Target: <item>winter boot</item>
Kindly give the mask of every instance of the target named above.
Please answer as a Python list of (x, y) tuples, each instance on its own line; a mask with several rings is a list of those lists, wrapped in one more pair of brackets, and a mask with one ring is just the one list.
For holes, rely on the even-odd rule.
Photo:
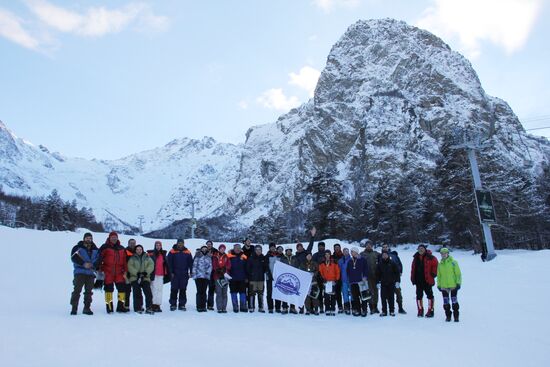
[(177, 309), (176, 305), (170, 305), (170, 311), (175, 311)]
[(91, 310), (90, 305), (89, 303), (85, 303), (83, 311), (83, 314), (89, 315), (93, 315), (93, 312)]
[(398, 312), (400, 314), (407, 314), (407, 313), (402, 306), (403, 305), (399, 305)]
[(454, 322), (459, 322), (459, 304), (457, 303), (453, 303), (452, 305), (454, 320)]
[(344, 310), (346, 315), (350, 315), (351, 314), (350, 309), (350, 304), (351, 303), (347, 302), (345, 303), (344, 304)]
[(233, 310), (236, 313), (240, 312), (239, 311), (238, 298), (238, 294), (236, 293), (231, 293), (231, 298)]
[(249, 296), (248, 303), (249, 307), (248, 310), (251, 314), (252, 313), (255, 311), (255, 297), (253, 294)]
[(417, 308), (418, 310), (417, 317), (424, 317), (424, 311), (423, 304), (423, 300), (417, 300)]
[(449, 304), (444, 304), (443, 306), (445, 313), (446, 317), (445, 321), (448, 322), (452, 321), (451, 320), (451, 316), (452, 314), (451, 309), (451, 305)]
[(150, 308), (147, 308), (145, 312), (147, 313), (145, 314), (154, 315), (154, 311), (152, 307), (148, 307)]
[(107, 313), (109, 314), (114, 312), (113, 299), (113, 293), (111, 292), (105, 292), (105, 296), (106, 308)]
[(426, 317), (429, 318), (433, 318), (434, 316), (434, 299), (429, 299), (428, 302), (428, 312), (426, 313)]
[(130, 310), (125, 307), (125, 293), (123, 292), (119, 292), (118, 295), (118, 300), (117, 305), (116, 312), (121, 313), (126, 313)]
[(258, 293), (258, 311), (261, 313), (265, 313), (263, 301), (263, 293)]
[(288, 311), (292, 314), (298, 314), (298, 312), (293, 304), (292, 306), (291, 304), (290, 311)]
[(71, 310), (70, 315), (77, 315), (77, 313), (78, 305), (72, 305), (72, 306)]
[(246, 297), (246, 294), (244, 293), (239, 293), (240, 312), (248, 312)]

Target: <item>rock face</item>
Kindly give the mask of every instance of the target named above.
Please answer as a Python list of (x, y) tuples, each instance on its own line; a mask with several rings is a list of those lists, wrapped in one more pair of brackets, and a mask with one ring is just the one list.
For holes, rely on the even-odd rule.
[(534, 162), (530, 168), (532, 174), (536, 174), (544, 160), (548, 160), (550, 150), (548, 142), (527, 135), (516, 116), (504, 101), (486, 95), (472, 66), (462, 55), (453, 51), (441, 40), (428, 32), (391, 19), (356, 22), (332, 48), (317, 86), (313, 100), (283, 116), (276, 123), (251, 128), (248, 133), (241, 161), (241, 171), (236, 184), (236, 195), (231, 202), (235, 214), (248, 223), (274, 205), (276, 212), (304, 204), (302, 194), (305, 183), (328, 164), (337, 167), (338, 179), (344, 182), (344, 194), (349, 201), (365, 195), (380, 183), (403, 175), (403, 164), (414, 165), (416, 170), (430, 175), (440, 154), (440, 145), (444, 137), (457, 135), (456, 131), (469, 132), (489, 140), (502, 159), (515, 165)]
[(236, 226), (248, 227), (261, 216), (276, 216), (286, 212), (305, 213), (312, 207), (311, 197), (303, 190), (319, 172), (331, 167), (342, 184), (341, 200), (362, 205), (373, 197), (375, 189), (396, 180), (411, 169), (428, 182), (433, 175), (437, 160), (442, 157), (441, 146), (446, 141), (466, 136), (477, 137), (485, 142), (485, 153), (533, 178), (541, 174), (541, 167), (550, 160), (550, 145), (547, 140), (529, 136), (505, 101), (486, 95), (470, 63), (433, 34), (392, 19), (355, 22), (332, 48), (312, 100), (280, 117), (275, 123), (252, 127), (247, 133), (244, 145), (220, 144), (209, 138), (198, 141), (187, 139), (175, 140), (164, 147), (130, 156), (116, 161), (88, 161), (60, 156), (17, 139), (4, 126), (0, 125), (0, 181), (8, 192), (27, 195), (44, 195), (56, 187), (65, 199), (77, 198), (80, 205), (91, 206), (99, 220), (112, 220), (111, 213), (127, 222), (138, 224), (138, 215), (145, 215), (145, 229), (159, 228), (173, 221), (189, 216), (189, 198), (194, 195), (198, 198), (197, 218), (225, 216)]

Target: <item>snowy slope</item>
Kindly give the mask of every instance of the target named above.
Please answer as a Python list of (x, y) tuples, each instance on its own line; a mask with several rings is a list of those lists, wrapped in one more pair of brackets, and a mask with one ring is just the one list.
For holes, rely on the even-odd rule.
[[(194, 285), (188, 289), (188, 312), (165, 312), (151, 316), (132, 313), (107, 315), (104, 310), (102, 292), (95, 292), (92, 306), (95, 316), (69, 316), (72, 269), (69, 258), (70, 249), (83, 234), (40, 231), (0, 227), (0, 250), (7, 255), (19, 248), (20, 261), (6, 261), (2, 268), (4, 279), (0, 284), (1, 299), (0, 308), (0, 366), (75, 366), (75, 362), (84, 366), (128, 365), (133, 366), (296, 366), (429, 366), (545, 366), (550, 359), (547, 338), (550, 320), (545, 314), (544, 306), (550, 301), (550, 287), (545, 270), (550, 258), (550, 251), (499, 251), (496, 260), (483, 264), (478, 257), (466, 252), (453, 252), (463, 271), (463, 287), (459, 294), (461, 313), (461, 323), (445, 323), (439, 293), (436, 299), (435, 319), (418, 319), (414, 313), (414, 289), (405, 278), (403, 284), (405, 307), (409, 314), (383, 319), (377, 316), (369, 316), (365, 319), (339, 315), (333, 318), (296, 315), (198, 313), (194, 311)], [(400, 249), (405, 275), (409, 270), (413, 249)], [(137, 238), (148, 249), (153, 246), (154, 239)], [(166, 311), (169, 286), (165, 286), (163, 307)], [(95, 234), (96, 243), (101, 243), (107, 234)], [(203, 242), (194, 239), (189, 245), (193, 249)], [(125, 243), (128, 238), (124, 236), (120, 239)], [(334, 241), (328, 241), (330, 249)]]
[(115, 161), (93, 160), (64, 157), (57, 153), (52, 153), (42, 146), (37, 147), (18, 138), (0, 122), (0, 178), (4, 191), (18, 195), (36, 196), (47, 195), (55, 188), (65, 200), (76, 199), (79, 206), (91, 207), (99, 220), (107, 223), (108, 227), (120, 228), (124, 226), (116, 218), (139, 227), (139, 215), (145, 215), (144, 230), (162, 227), (177, 219), (190, 216), (191, 205), (187, 202), (194, 196), (209, 197), (209, 201), (201, 200), (195, 208), (199, 217), (217, 215), (216, 211), (226, 200), (236, 179), (241, 147), (230, 144), (220, 143), (206, 137), (201, 140), (185, 139), (174, 140), (163, 147), (139, 153)]

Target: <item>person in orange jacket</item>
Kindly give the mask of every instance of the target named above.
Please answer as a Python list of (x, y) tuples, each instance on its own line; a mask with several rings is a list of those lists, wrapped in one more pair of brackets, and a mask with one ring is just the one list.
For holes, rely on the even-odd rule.
[[(336, 283), (340, 280), (340, 269), (337, 263), (332, 259), (330, 250), (325, 250), (324, 260), (319, 266), (319, 272), (325, 284), (325, 299), (325, 312), (327, 316), (335, 316), (335, 303), (336, 299), (335, 290)], [(328, 290), (326, 284), (330, 283), (329, 289)]]

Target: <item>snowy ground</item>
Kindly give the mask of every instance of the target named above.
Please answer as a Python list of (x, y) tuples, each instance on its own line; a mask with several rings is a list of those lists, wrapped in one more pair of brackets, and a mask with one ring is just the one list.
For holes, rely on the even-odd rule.
[[(550, 251), (499, 251), (496, 261), (483, 263), (469, 252), (455, 252), (451, 254), (459, 261), (463, 274), (463, 287), (459, 294), (461, 313), (461, 323), (445, 323), (439, 294), (436, 295), (436, 315), (434, 319), (418, 319), (415, 315), (414, 288), (403, 278), (405, 305), (409, 315), (381, 318), (376, 315), (365, 318), (291, 315), (196, 313), (194, 307), (195, 286), (191, 285), (188, 290), (188, 312), (168, 312), (168, 285), (164, 293), (163, 313), (152, 316), (133, 313), (106, 315), (102, 292), (95, 292), (93, 306), (95, 316), (69, 316), (69, 298), (72, 288), (72, 266), (69, 259), (70, 248), (82, 237), (82, 233), (35, 231), (0, 227), (0, 250), (4, 256), (3, 280), (0, 284), (0, 366), (167, 366), (208, 366), (213, 365), (236, 366), (366, 366), (546, 366), (550, 361), (547, 335), (550, 325), (547, 309), (550, 299), (550, 284), (546, 270), (550, 261)], [(414, 249), (400, 249), (400, 255), (405, 267), (405, 275), (409, 270)], [(146, 249), (151, 248), (154, 240), (137, 238)], [(93, 237), (98, 245), (104, 242), (106, 234), (98, 234)], [(187, 243), (193, 249), (204, 241), (197, 241)], [(122, 243), (126, 243), (128, 236), (121, 236)], [(173, 243), (164, 241), (165, 248)]]

